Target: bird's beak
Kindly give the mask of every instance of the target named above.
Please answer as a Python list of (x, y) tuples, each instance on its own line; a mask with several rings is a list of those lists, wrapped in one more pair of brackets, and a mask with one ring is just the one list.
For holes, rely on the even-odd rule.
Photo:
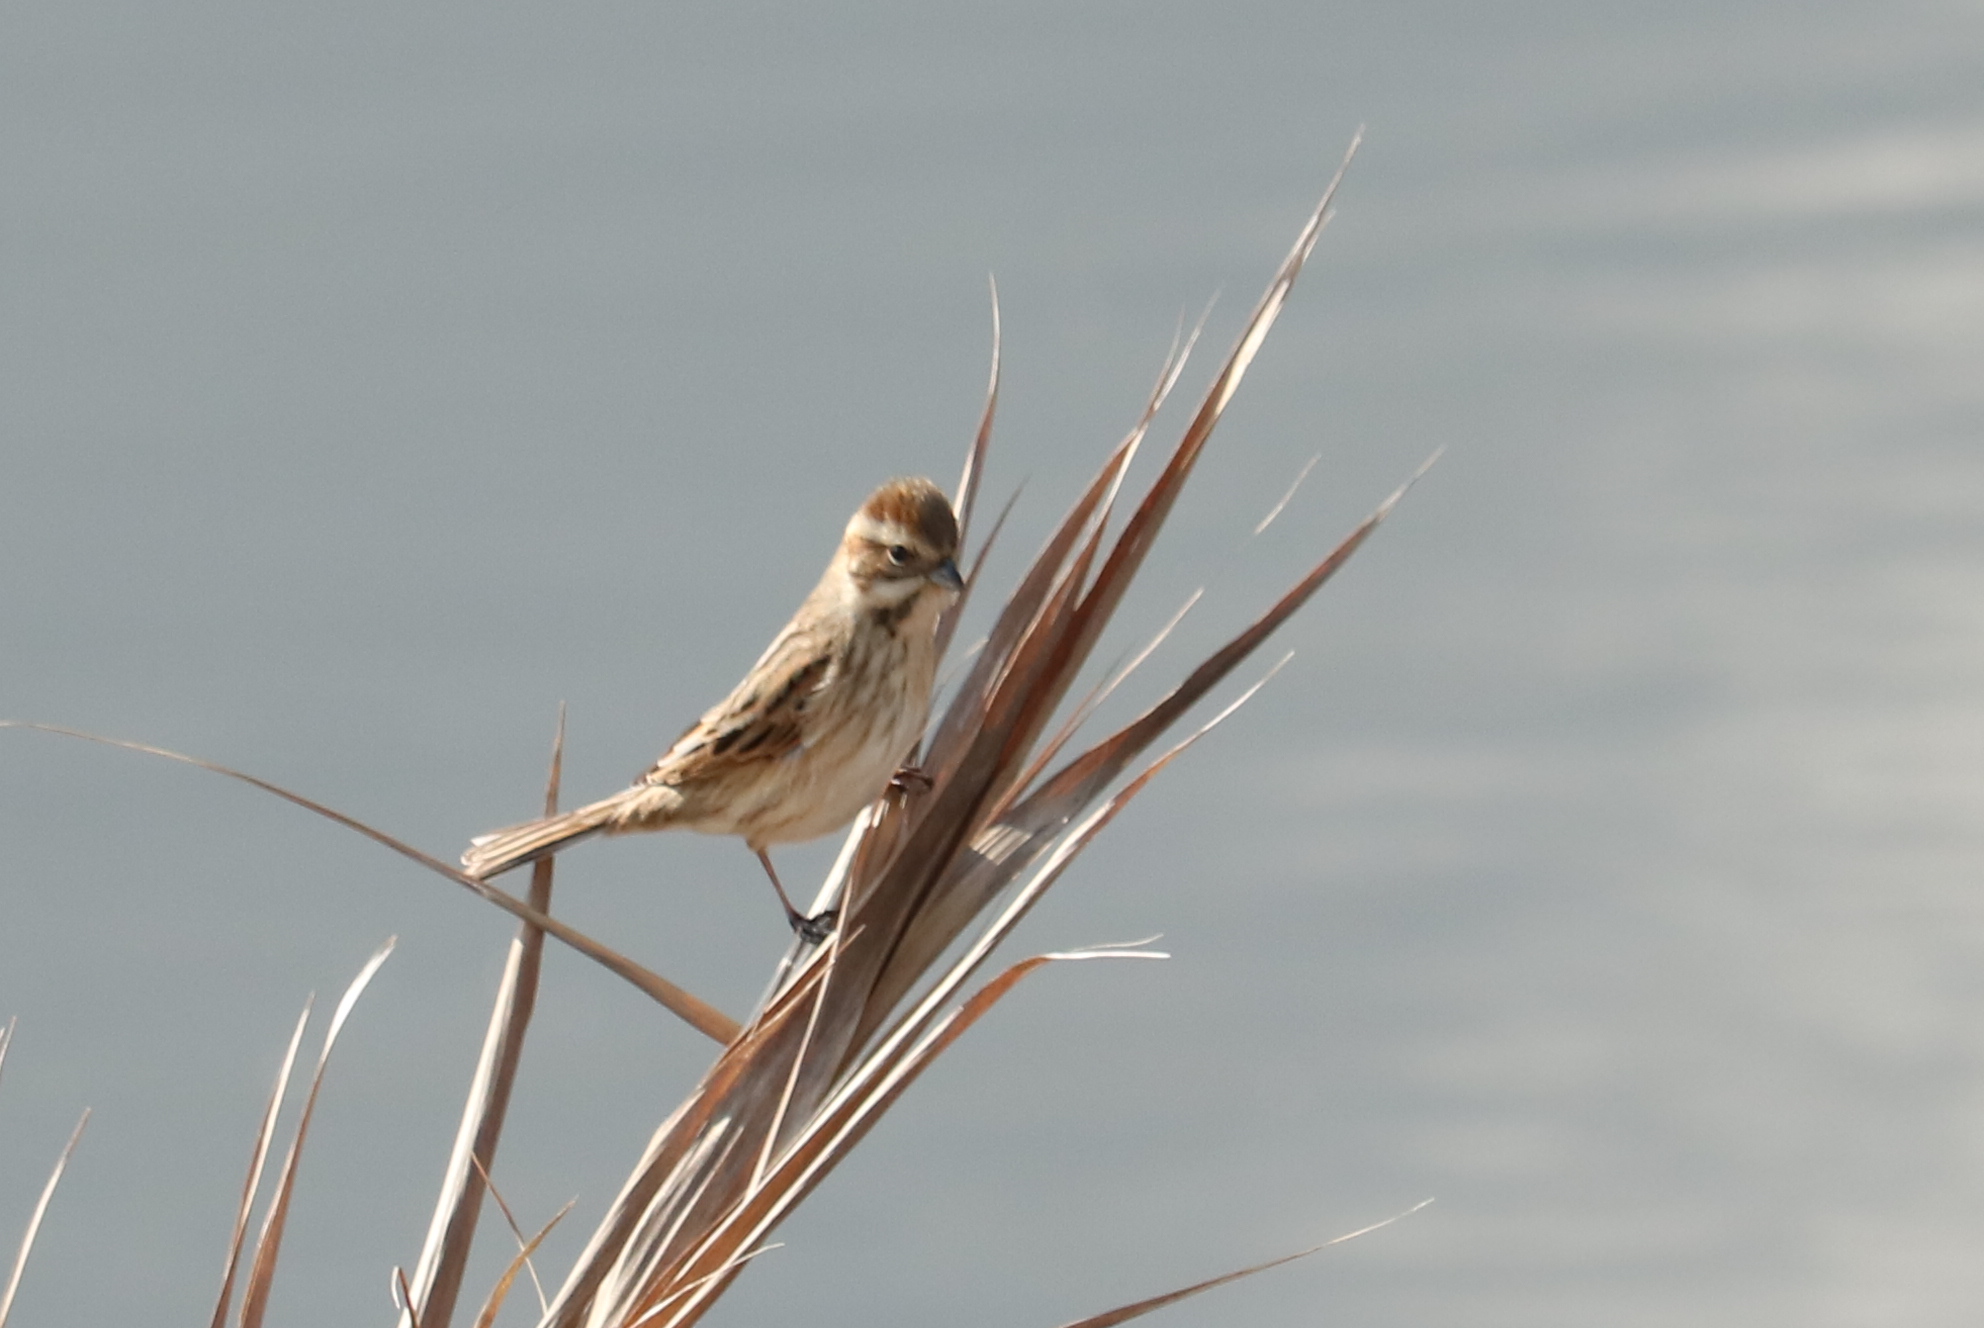
[(929, 580), (954, 592), (962, 592), (965, 584), (954, 559), (946, 558), (929, 573)]

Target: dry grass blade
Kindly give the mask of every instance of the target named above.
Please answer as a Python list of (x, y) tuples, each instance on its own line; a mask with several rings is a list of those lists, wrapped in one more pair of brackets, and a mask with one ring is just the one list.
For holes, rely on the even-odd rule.
[(277, 1122), (306, 1026), (315, 1000), (307, 1000), (296, 1024), (277, 1075), (255, 1139), (232, 1234), (221, 1287), (211, 1321), (211, 1328), (223, 1328), (230, 1305), (244, 1241)]
[(1051, 711), (1059, 702), (1136, 575), (1209, 440), (1278, 317), (1330, 215), (1330, 206), (1362, 138), (1359, 133), (1256, 307), (1163, 470), (1122, 532), (1075, 614), (1056, 683), (1043, 689), (1034, 707)]
[(1334, 1238), (1313, 1247), (1219, 1276), (1167, 1293), (1066, 1324), (1061, 1328), (1110, 1328), (1206, 1291), (1306, 1257), (1390, 1225), (1426, 1207), (1433, 1200), (1427, 1199), (1402, 1212), (1384, 1220)]
[[(425, 1328), (446, 1328), (451, 1323), (479, 1217), (488, 1172), (499, 1143), (538, 989), (544, 932), (526, 921), (512, 942), (433, 1218), (412, 1281), (414, 1291), (404, 1318), (409, 1328), (415, 1316)], [(559, 798), (566, 713), (561, 705), (544, 800), (544, 815), (555, 815)], [(540, 913), (549, 911), (555, 858), (545, 857), (533, 865), (529, 905)]]
[[(975, 667), (972, 682), (960, 690), (960, 697), (998, 685), (1010, 685), (1021, 656), (1013, 648), (1027, 634), (1065, 618), (1064, 605), (1079, 591), (1098, 550), (1116, 500), (1129, 469), (1156, 416), (1178, 382), (1204, 328), (1205, 314), (1185, 339), (1175, 335), (1137, 422), (1119, 443), (1038, 556), (1007, 605)], [(975, 710), (954, 704), (932, 742), (932, 752), (949, 753)], [(1070, 551), (1079, 548), (1073, 568), (1065, 567)], [(1033, 735), (1028, 733), (1013, 738), (1020, 745)], [(957, 763), (939, 758), (947, 770)], [(1044, 657), (1045, 651), (1036, 646), (1035, 654)]]
[(0, 1294), (0, 1328), (5, 1328), (39, 1230), (58, 1184), (91, 1116), (91, 1110), (86, 1108), (82, 1113), (58, 1159), (40, 1195), (18, 1249), (7, 1284)]
[[(496, 1203), (520, 1248), (529, 1247), (534, 1248), (534, 1243), (526, 1237), (513, 1211), (490, 1176), (478, 1161), (477, 1166), (490, 1196)], [(526, 1253), (523, 1263), (535, 1288), (541, 1311), (548, 1308), (548, 1300), (535, 1266)], [(553, 1225), (575, 1206), (576, 1198), (567, 1202), (552, 1219)]]
[(392, 1269), (394, 1301), (396, 1305), (411, 1322), (411, 1328), (422, 1328), (422, 1323), (418, 1315), (413, 1312), (411, 1292), (404, 1270), (396, 1266)]
[[(1250, 700), (1287, 660), (1283, 660), (1194, 732), (1161, 756), (1075, 829), (1066, 828), (1101, 784), (1091, 784), (1047, 807), (1037, 805), (1004, 821), (974, 842), (974, 854), (947, 876), (923, 920), (929, 932), (954, 935), (963, 929), (962, 918), (974, 917), (1015, 877), (1050, 847), (1049, 866), (1067, 861), (1164, 767)], [(1030, 885), (967, 953), (987, 953), (1017, 923), (1034, 898)], [(909, 948), (913, 940), (897, 953), (904, 988), (917, 977), (917, 953)], [(886, 972), (876, 986), (890, 979)], [(924, 963), (935, 961), (934, 951)]]
[[(1138, 421), (1115, 449), (1040, 552), (1005, 607), (930, 744), (933, 765), (951, 772), (966, 753), (958, 749), (967, 724), (981, 709), (994, 688), (1007, 684), (1013, 671), (1014, 646), (1041, 623), (1054, 621), (1052, 595), (1065, 599), (1079, 587), (1080, 575), (1070, 576), (1062, 572), (1071, 550), (1081, 547), (1077, 568), (1085, 576), (1088, 559), (1092, 559), (1127, 471), (1155, 417), (1179, 379), (1203, 328), (1204, 317), (1181, 345), (1176, 335)], [(973, 577), (985, 560), (981, 552)]]
[[(996, 413), (1001, 375), (1001, 323), (996, 281), (988, 278), (991, 304), (992, 330), (991, 364), (986, 397), (972, 447), (968, 451), (955, 498), (954, 508), (958, 518), (958, 548), (963, 548), (971, 523)], [(978, 568), (984, 563), (982, 553), (978, 565), (974, 567), (962, 594), (943, 614), (936, 629), (937, 654), (940, 659), (945, 652), (968, 602)]]
[(1437, 452), (1415, 474), (1389, 496), (1338, 545), (1262, 615), (1198, 666), (1172, 691), (1135, 720), (1064, 767), (1018, 805), (1010, 819), (1026, 819), (1029, 810), (1054, 805), (1112, 781), (1130, 761), (1251, 654), (1349, 560), (1439, 456)]
[(8, 1051), (16, 1029), (18, 1017), (10, 1017), (4, 1028), (0, 1028), (0, 1071), (3, 1071)]
[(670, 1234), (686, 1220), (689, 1206), (699, 1200), (707, 1183), (695, 1179), (733, 1152), (737, 1137), (720, 1109), (746, 1107), (731, 1097), (742, 1086), (770, 1091), (765, 1083), (749, 1084), (750, 1071), (789, 1035), (793, 1018), (826, 970), (816, 963), (784, 989), (725, 1051), (696, 1090), (660, 1126), (552, 1302), (545, 1323), (574, 1324), (585, 1321), (596, 1297), (634, 1276), (632, 1269), (658, 1257)]
[(1114, 958), (1145, 959), (1168, 957), (1154, 952), (1100, 949), (1036, 956), (1013, 965), (944, 1018), (897, 1059), (881, 1066), (861, 1091), (843, 1095), (786, 1154), (777, 1168), (745, 1203), (738, 1205), (690, 1257), (689, 1267), (697, 1271), (672, 1285), (664, 1283), (630, 1316), (616, 1316), (616, 1321), (670, 1328), (682, 1328), (700, 1318), (750, 1256), (729, 1252), (754, 1243), (772, 1229), (850, 1152), (921, 1073), (1025, 977), (1050, 963)]
[(695, 1028), (722, 1044), (734, 1039), (740, 1025), (720, 1011), (621, 954), (518, 899), (355, 818), (275, 784), (238, 770), (168, 749), (40, 722), (0, 720), (0, 727), (43, 732), (164, 758), (228, 777), (265, 791), (354, 831), (456, 883), (561, 941), (633, 984)]
[[(535, 1236), (523, 1240), (519, 1229), (520, 1249), (505, 1269), (477, 1317), (474, 1328), (492, 1328), (519, 1272), (531, 1267), (531, 1257), (543, 1241), (574, 1206), (575, 1200), (566, 1203)], [(531, 1274), (534, 1284), (537, 1278), (533, 1269)], [(541, 1286), (539, 1292), (541, 1306), (543, 1302)]]
[(1262, 534), (1273, 523), (1292, 500), (1306, 478), (1321, 459), (1322, 454), (1318, 452), (1305, 463), (1282, 496), (1256, 526), (1251, 533), (1256, 536)]
[(1115, 690), (1149, 659), (1204, 596), (1203, 587), (1193, 591), (1177, 611), (1140, 650), (1112, 670), (1073, 709), (1069, 716), (1044, 743), (1014, 784), (1015, 789), (1021, 789), (1031, 784), (1065, 747)]
[(645, 1314), (631, 1323), (627, 1328), (652, 1328), (684, 1298), (721, 1279), (728, 1279), (734, 1271), (762, 1255), (783, 1247), (781, 1242), (751, 1250), (734, 1258), (722, 1268), (682, 1288), (659, 1302)]
[(972, 446), (968, 452), (957, 491), (955, 508), (958, 518), (960, 546), (968, 535), (994, 424), (1001, 380), (1002, 336), (1000, 308), (996, 279), (988, 277), (992, 336), (990, 365), (986, 398)]
[(266, 1214), (244, 1290), (240, 1320), (241, 1328), (260, 1328), (265, 1315), (294, 1189), (298, 1166), (332, 1049), (348, 1016), (367, 985), (392, 952), (397, 939), (390, 938), (361, 969), (340, 999), (326, 1032), (311, 1081), (270, 1207)]

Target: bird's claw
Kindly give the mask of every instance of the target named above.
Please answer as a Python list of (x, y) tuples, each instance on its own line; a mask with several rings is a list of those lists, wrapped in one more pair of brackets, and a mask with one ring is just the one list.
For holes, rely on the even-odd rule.
[(903, 766), (890, 778), (889, 789), (904, 794), (916, 793), (928, 793), (934, 786), (934, 779), (919, 767), (913, 766)]
[(809, 917), (795, 911), (788, 913), (788, 921), (794, 933), (808, 944), (819, 945), (831, 935), (839, 919), (839, 909), (828, 909)]

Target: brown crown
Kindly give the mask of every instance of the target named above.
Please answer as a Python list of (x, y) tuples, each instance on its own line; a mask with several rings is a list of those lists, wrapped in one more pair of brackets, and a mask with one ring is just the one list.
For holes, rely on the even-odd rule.
[(942, 491), (928, 478), (895, 478), (878, 488), (864, 503), (861, 513), (876, 520), (895, 523), (913, 532), (941, 556), (952, 556), (956, 551), (958, 532), (957, 522), (949, 502)]

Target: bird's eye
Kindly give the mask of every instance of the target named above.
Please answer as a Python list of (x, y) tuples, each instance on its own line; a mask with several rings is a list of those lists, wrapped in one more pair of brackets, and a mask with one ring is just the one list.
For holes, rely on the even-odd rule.
[(888, 551), (891, 561), (897, 565), (907, 564), (911, 559), (911, 551), (905, 546), (899, 544), (891, 547)]

